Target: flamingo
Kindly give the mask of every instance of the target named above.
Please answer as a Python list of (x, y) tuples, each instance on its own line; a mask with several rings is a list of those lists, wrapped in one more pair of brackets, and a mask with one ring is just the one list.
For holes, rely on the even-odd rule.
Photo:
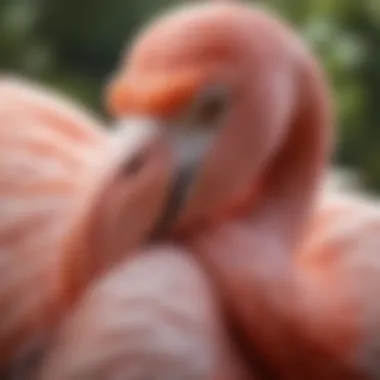
[(75, 303), (90, 282), (113, 265), (130, 250), (146, 238), (154, 227), (168, 196), (170, 173), (170, 154), (157, 129), (144, 127), (121, 131), (107, 132), (100, 121), (85, 110), (52, 91), (29, 81), (4, 75), (0, 80), (0, 210), (0, 368), (18, 368), (46, 347), (52, 330)]

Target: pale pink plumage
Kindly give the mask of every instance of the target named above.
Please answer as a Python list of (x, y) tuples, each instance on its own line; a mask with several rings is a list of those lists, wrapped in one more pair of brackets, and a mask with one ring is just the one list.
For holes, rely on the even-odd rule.
[[(96, 274), (110, 266), (137, 244), (150, 230), (165, 198), (169, 170), (168, 155), (163, 154), (164, 146), (155, 142), (156, 136), (142, 130), (131, 131), (128, 135), (106, 131), (101, 124), (87, 112), (54, 93), (25, 81), (5, 77), (0, 80), (0, 308), (0, 366), (20, 363), (48, 337), (52, 329)], [(141, 165), (129, 172), (128, 164), (141, 149)]]

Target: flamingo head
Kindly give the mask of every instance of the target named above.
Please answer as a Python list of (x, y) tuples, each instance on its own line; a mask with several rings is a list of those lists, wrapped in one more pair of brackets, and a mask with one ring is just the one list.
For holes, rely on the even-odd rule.
[[(155, 123), (171, 142), (179, 168), (176, 175), (175, 208), (178, 227), (187, 229), (191, 226), (208, 224), (224, 217), (241, 204), (251, 209), (257, 201), (259, 191), (271, 171), (272, 162), (283, 161), (285, 167), (283, 173), (293, 171), (285, 162), (294, 162), (297, 158), (282, 153), (293, 139), (306, 147), (318, 145), (318, 157), (310, 158), (312, 167), (322, 160), (323, 156), (319, 137), (314, 139), (314, 132), (305, 133), (305, 128), (294, 138), (295, 124), (300, 125), (301, 113), (309, 112), (311, 118), (317, 117), (318, 128), (324, 123), (324, 100), (318, 88), (313, 92), (319, 98), (312, 101), (314, 107), (309, 107), (308, 96), (305, 92), (305, 73), (309, 55), (304, 46), (286, 25), (266, 13), (243, 4), (222, 1), (189, 6), (172, 12), (156, 20), (139, 35), (127, 53), (109, 88), (107, 100), (111, 113), (128, 128), (132, 120), (138, 119), (143, 123)], [(278, 183), (278, 189), (282, 188), (283, 184)]]

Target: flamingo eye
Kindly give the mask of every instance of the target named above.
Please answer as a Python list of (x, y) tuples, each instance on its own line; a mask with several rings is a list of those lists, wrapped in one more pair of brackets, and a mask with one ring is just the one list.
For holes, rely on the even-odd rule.
[(128, 176), (133, 175), (139, 173), (144, 166), (147, 160), (147, 157), (146, 152), (139, 152), (139, 153), (135, 155), (132, 159), (128, 160), (123, 167), (123, 172), (125, 176)]
[(224, 87), (214, 86), (216, 87), (211, 87), (200, 93), (200, 94), (195, 100), (191, 107), (186, 119), (186, 124), (192, 128), (211, 129), (218, 126), (223, 120), (227, 110), (228, 100), (227, 92)]

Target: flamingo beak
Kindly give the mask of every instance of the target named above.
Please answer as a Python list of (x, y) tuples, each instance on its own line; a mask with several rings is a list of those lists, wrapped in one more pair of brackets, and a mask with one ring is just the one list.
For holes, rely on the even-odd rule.
[(165, 204), (153, 230), (152, 239), (158, 238), (162, 236), (175, 224), (191, 195), (199, 173), (206, 156), (210, 149), (213, 136), (203, 131), (192, 132), (192, 128), (186, 128), (186, 130), (180, 126), (169, 126), (165, 122), (156, 120), (152, 118), (138, 117), (140, 118), (127, 118), (118, 124), (117, 128), (124, 134), (128, 131), (133, 136), (132, 130), (137, 130), (140, 136), (143, 130), (149, 131), (150, 135), (154, 134), (155, 136), (166, 144), (174, 166), (171, 177), (169, 193), (166, 204)]

